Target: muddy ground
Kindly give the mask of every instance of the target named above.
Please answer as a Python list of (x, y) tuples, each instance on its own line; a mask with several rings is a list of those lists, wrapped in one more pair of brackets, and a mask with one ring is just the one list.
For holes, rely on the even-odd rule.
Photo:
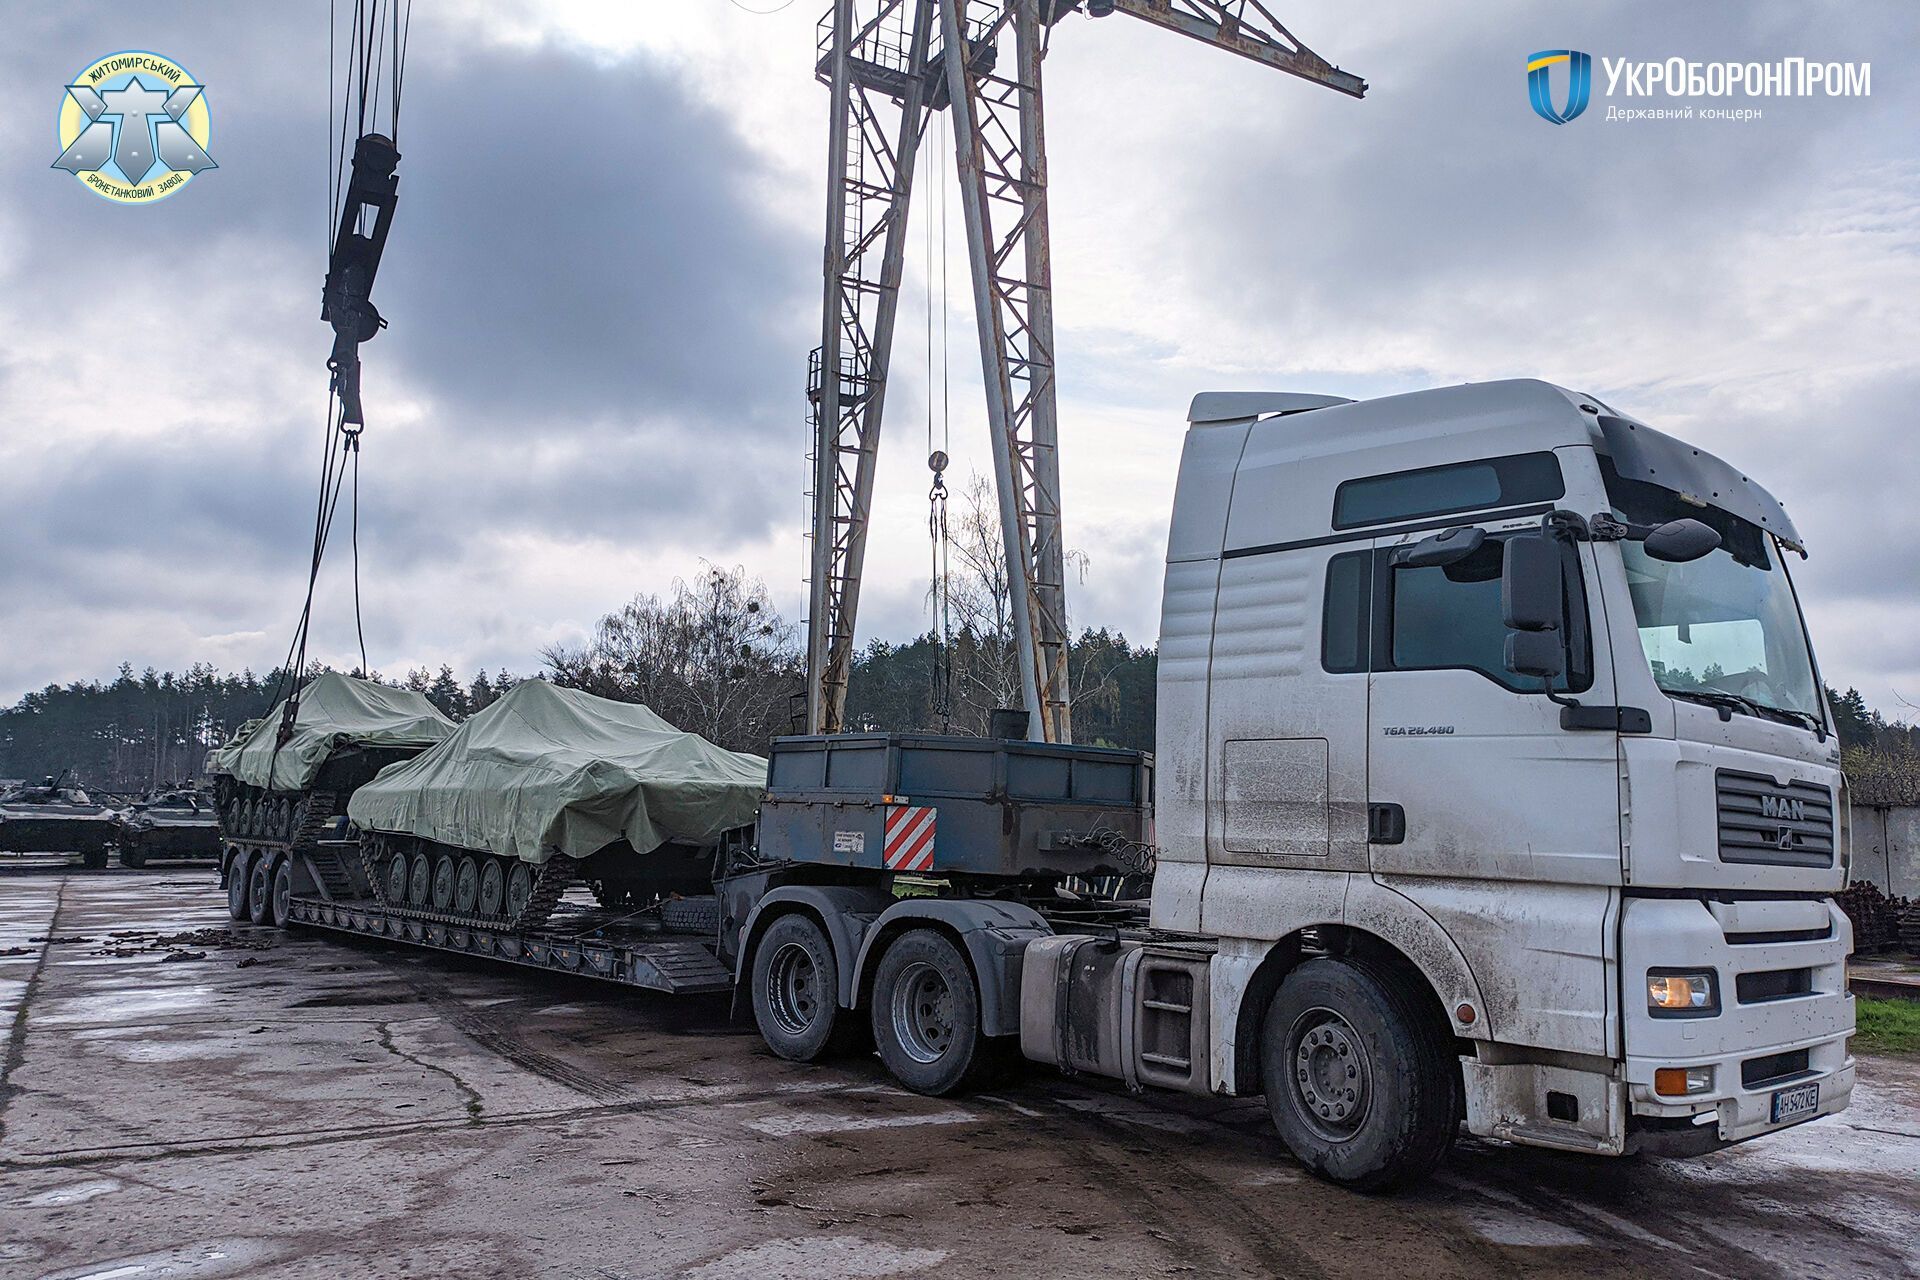
[(811, 1069), (774, 1059), (722, 999), (673, 1000), (439, 956), (230, 925), (210, 870), (53, 871), (0, 876), (0, 1025), (9, 1029), (0, 1088), (0, 1276), (133, 1280), (227, 1276), (638, 1277), (1122, 1276), (1457, 1277), (1500, 1275), (1792, 1277), (1920, 1275), (1920, 1067), (1866, 1059), (1852, 1110), (1767, 1140), (1693, 1162), (1603, 1162), (1463, 1141), (1436, 1182), (1393, 1198), (1364, 1198), (1312, 1181), (1281, 1151), (1258, 1104), (1139, 1097), (1036, 1071), (994, 1092), (945, 1102), (900, 1092), (871, 1057)]

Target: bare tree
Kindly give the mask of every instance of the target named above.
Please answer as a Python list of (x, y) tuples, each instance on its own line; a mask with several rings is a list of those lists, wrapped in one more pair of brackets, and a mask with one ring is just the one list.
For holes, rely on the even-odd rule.
[(693, 583), (676, 579), (669, 597), (642, 594), (600, 621), (588, 646), (577, 651), (551, 647), (543, 656), (555, 682), (619, 700), (644, 703), (671, 723), (732, 749), (764, 752), (773, 735), (787, 731), (792, 697), (803, 687), (795, 629), (772, 607), (762, 581), (748, 578), (743, 568), (723, 569), (707, 564)]

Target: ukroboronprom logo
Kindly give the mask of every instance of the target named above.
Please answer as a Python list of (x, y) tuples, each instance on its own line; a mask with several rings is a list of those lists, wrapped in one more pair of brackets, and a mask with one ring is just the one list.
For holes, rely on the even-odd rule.
[(217, 167), (209, 154), (211, 119), (204, 87), (173, 60), (148, 51), (124, 51), (106, 56), (82, 70), (66, 88), (58, 118), (59, 155), (52, 167), (67, 171), (101, 197), (128, 204), (159, 200), (183, 188), (198, 172)]
[[(1556, 125), (1566, 124), (1583, 113), (1590, 100), (1592, 85), (1591, 58), (1587, 53), (1563, 49), (1534, 52), (1527, 60), (1527, 78), (1530, 100), (1534, 111), (1544, 119)], [(1552, 69), (1556, 66), (1565, 66), (1566, 95), (1564, 108), (1555, 108), (1552, 87)]]

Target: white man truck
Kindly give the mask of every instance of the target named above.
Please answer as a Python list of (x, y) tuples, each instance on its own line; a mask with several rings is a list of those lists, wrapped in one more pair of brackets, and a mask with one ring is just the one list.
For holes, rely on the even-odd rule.
[[(275, 866), (269, 916), (669, 991), (738, 991), (776, 1053), (811, 1060), (868, 1035), (893, 1075), (919, 1092), (950, 1094), (1012, 1055), (1145, 1088), (1264, 1097), (1283, 1141), (1312, 1170), (1342, 1185), (1382, 1189), (1431, 1170), (1459, 1132), (1594, 1155), (1699, 1153), (1841, 1110), (1853, 1088), (1850, 926), (1832, 899), (1846, 878), (1846, 799), (1837, 743), (1786, 562), (1801, 540), (1776, 500), (1734, 468), (1581, 394), (1515, 380), (1359, 401), (1299, 394), (1212, 393), (1194, 399), (1171, 523), (1162, 609), (1156, 755), (1015, 741), (875, 733), (777, 740), (758, 820), (715, 850), (711, 912), (558, 912), (531, 932), (379, 895), (350, 839), (312, 841)], [(1138, 884), (1152, 870), (1145, 903), (1088, 893), (1089, 877)], [(707, 893), (681, 876), (660, 897)]]

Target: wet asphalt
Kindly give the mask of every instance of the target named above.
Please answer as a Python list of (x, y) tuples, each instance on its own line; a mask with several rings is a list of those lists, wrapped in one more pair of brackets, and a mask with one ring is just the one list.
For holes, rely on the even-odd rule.
[(637, 1277), (1129, 1276), (1444, 1277), (1528, 1276), (1895, 1277), (1920, 1275), (1920, 1063), (1865, 1057), (1850, 1111), (1725, 1153), (1685, 1162), (1601, 1161), (1463, 1140), (1435, 1181), (1392, 1198), (1362, 1197), (1315, 1182), (1282, 1151), (1259, 1104), (1134, 1095), (1036, 1069), (960, 1100), (925, 1099), (896, 1089), (871, 1055), (808, 1068), (774, 1059), (724, 998), (676, 999), (323, 935), (230, 925), (210, 867), (99, 871), (0, 867), (0, 1277), (124, 1280), (234, 1276)]

